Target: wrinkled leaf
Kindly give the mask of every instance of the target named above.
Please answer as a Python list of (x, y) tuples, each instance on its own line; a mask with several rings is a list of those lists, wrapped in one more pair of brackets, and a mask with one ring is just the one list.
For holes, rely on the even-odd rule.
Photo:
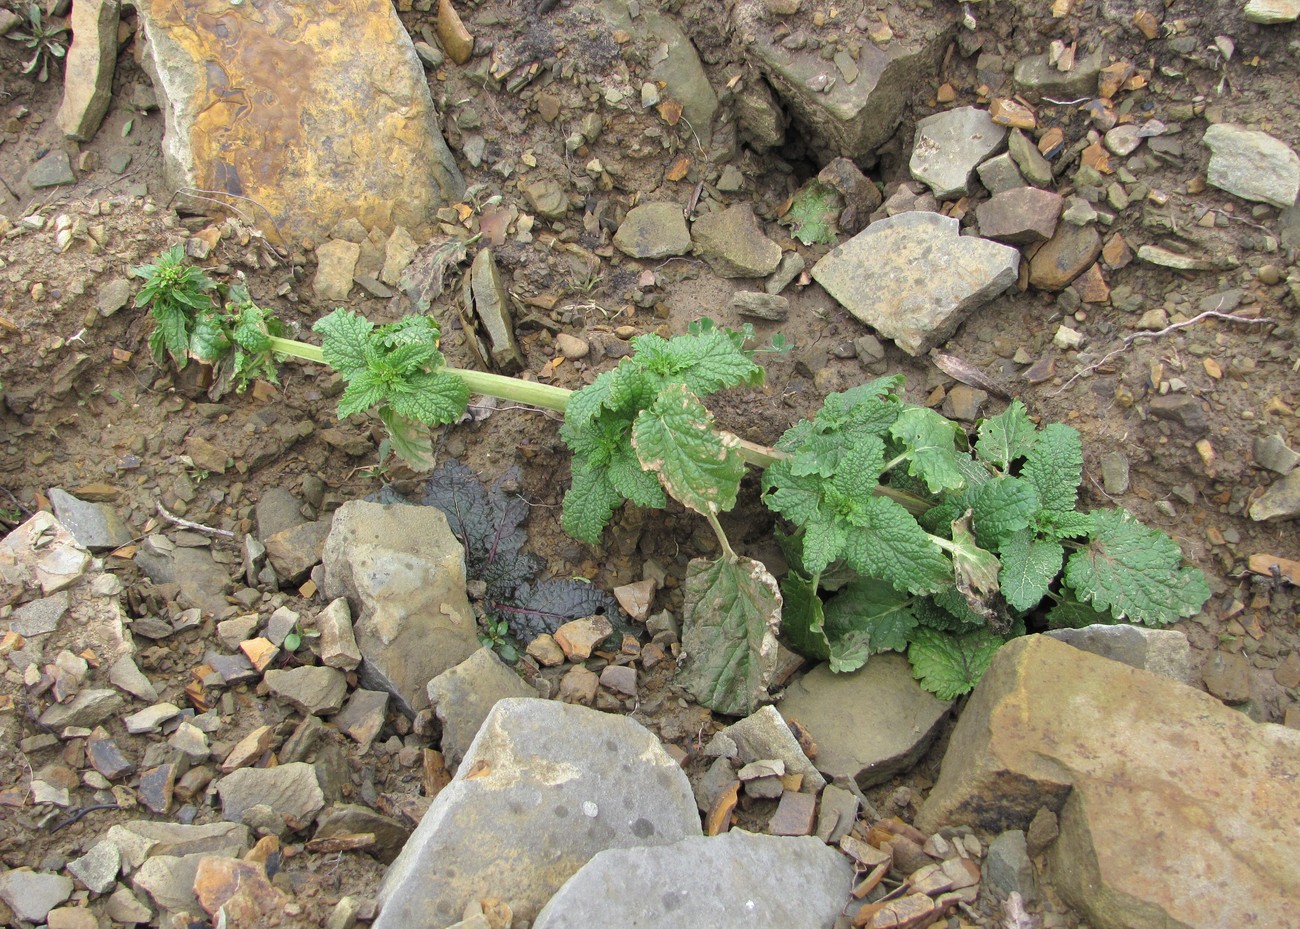
[(890, 435), (903, 444), (909, 463), (908, 474), (923, 479), (932, 493), (961, 488), (966, 482), (957, 462), (956, 439), (959, 430), (956, 424), (933, 411), (922, 407), (911, 407), (902, 411), (890, 428)]
[(805, 245), (828, 244), (836, 242), (837, 220), (844, 208), (842, 197), (830, 186), (815, 179), (805, 184), (794, 197), (789, 208), (779, 222), (791, 228), (796, 238)]
[(915, 631), (908, 653), (914, 676), (926, 690), (943, 700), (952, 700), (972, 690), (981, 678), (1004, 641), (1001, 637), (981, 628), (961, 635), (945, 633), (923, 626)]
[(886, 651), (904, 651), (917, 622), (913, 612), (914, 598), (897, 590), (886, 582), (863, 577), (848, 583), (825, 606), (827, 635), (835, 641), (859, 633), (866, 634), (865, 643), (870, 654)]
[(682, 641), (683, 657), (676, 679), (700, 704), (724, 715), (748, 716), (768, 699), (768, 687), (775, 672), (778, 654), (776, 634), (780, 627), (782, 600), (777, 583), (761, 563), (743, 557), (734, 562), (724, 559), (714, 561), (695, 559), (690, 562), (684, 586), (683, 631)]
[(1060, 572), (1064, 553), (1062, 546), (1057, 542), (1049, 540), (1031, 540), (1028, 532), (1021, 532), (1001, 548), (1002, 567), (999, 576), (1001, 590), (1008, 603), (1017, 610), (1026, 611), (1033, 609), (1047, 593), (1051, 584)]
[(1057, 422), (1045, 427), (1038, 435), (1028, 454), (1020, 476), (1036, 488), (1044, 509), (1064, 513), (1074, 510), (1078, 488), (1082, 477), (1083, 457), (1079, 433), (1071, 427)]
[(377, 412), (388, 433), (388, 440), (394, 452), (415, 472), (429, 471), (436, 465), (436, 459), (428, 429), (420, 423), (413, 422), (398, 415), (388, 407), (381, 407)]
[(632, 444), (644, 469), (656, 472), (668, 493), (686, 506), (702, 514), (713, 515), (729, 510), (734, 506), (739, 483), (744, 471), (744, 463), (737, 449), (738, 439), (715, 430), (712, 416), (694, 394), (681, 384), (671, 384), (663, 390), (650, 408), (642, 412), (633, 425)]
[(825, 620), (822, 602), (817, 594), (817, 583), (792, 570), (780, 582), (783, 604), (781, 626), (782, 635), (791, 649), (813, 660), (825, 660), (830, 657), (830, 646), (824, 627)]
[(1026, 528), (1042, 506), (1036, 489), (1031, 483), (1017, 478), (1004, 476), (987, 481), (971, 494), (974, 530), (980, 545), (995, 550), (1018, 531)]
[(1027, 455), (1032, 448), (1036, 437), (1036, 427), (1029, 418), (1024, 404), (1018, 399), (1012, 401), (1005, 411), (984, 421), (980, 426), (975, 448), (977, 454), (981, 459), (994, 465), (1004, 472), (1012, 462)]
[(612, 484), (607, 469), (574, 459), (572, 470), (572, 483), (563, 500), (562, 525), (565, 532), (574, 538), (593, 545), (598, 542), (605, 526), (617, 508), (623, 503), (624, 497)]

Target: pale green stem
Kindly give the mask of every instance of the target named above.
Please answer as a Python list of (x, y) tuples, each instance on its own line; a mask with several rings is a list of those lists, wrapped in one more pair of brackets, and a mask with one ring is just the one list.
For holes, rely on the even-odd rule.
[(709, 513), (704, 514), (706, 518), (718, 539), (723, 550), (724, 557), (731, 563), (737, 563), (738, 557), (731, 547), (716, 515)]

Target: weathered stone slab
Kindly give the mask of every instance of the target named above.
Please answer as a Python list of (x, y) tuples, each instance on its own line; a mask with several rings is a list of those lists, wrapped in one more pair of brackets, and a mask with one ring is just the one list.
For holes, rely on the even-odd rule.
[(223, 0), (136, 0), (146, 44), (145, 67), (152, 74), (166, 120), (164, 149), (168, 179), (173, 188), (192, 187), (255, 200), (259, 208), (248, 209), (248, 200), (232, 200), (269, 235), (291, 243), (321, 243), (336, 224), (351, 217), (387, 233), (400, 224), (418, 238), (430, 231), (436, 208), (459, 199), (466, 186), (443, 140), (422, 66), (407, 33), (389, 0), (321, 0), (313, 3), (233, 4)]
[(687, 777), (650, 732), (630, 719), (553, 701), (509, 698), (496, 704), (467, 752), (455, 777), (437, 796), (409, 842), (389, 870), (377, 894), (382, 908), (373, 929), (450, 925), (461, 918), (467, 902), (490, 896), (506, 901), (516, 919), (533, 920), (550, 897), (596, 853), (609, 849), (667, 845), (702, 832)]
[(1085, 651), (1166, 677), (1180, 683), (1195, 686), (1199, 678), (1192, 664), (1191, 648), (1185, 633), (1171, 629), (1153, 629), (1125, 624), (1098, 624), (1076, 629), (1060, 629), (1049, 631), (1046, 635)]
[(955, 199), (970, 194), (970, 179), (976, 167), (995, 152), (1004, 142), (1007, 132), (1006, 128), (995, 124), (987, 111), (972, 107), (960, 107), (931, 115), (918, 122), (909, 167), (913, 178), (927, 184), (939, 200)]
[(1003, 646), (967, 704), (952, 735), (939, 778), (916, 824), (927, 833), (949, 824), (970, 824), (989, 831), (1027, 827), (1040, 806), (1059, 812), (1060, 835), (1049, 854), (1055, 890), (1099, 929), (1296, 925), (1295, 888), (1300, 886), (1300, 732), (1273, 724), (1256, 724), (1205, 693), (1040, 636), (1027, 636)]
[(389, 692), (408, 716), (428, 705), (427, 683), (478, 650), (477, 627), (466, 596), (463, 549), (450, 530), (445, 515), (436, 508), (349, 501), (336, 511), (324, 551), (326, 598), (347, 597), (354, 614), (354, 636), (363, 659), (358, 671), (364, 687)]
[(430, 702), (442, 726), (441, 746), (448, 768), (454, 771), (492, 708), (499, 700), (511, 697), (524, 698), (537, 696), (537, 691), (529, 685), (512, 669), (506, 666), (490, 648), (480, 648), (464, 661), (429, 682), (427, 689)]
[(1212, 153), (1207, 171), (1207, 183), (1244, 199), (1267, 203), (1285, 209), (1295, 204), (1300, 190), (1300, 156), (1283, 142), (1263, 132), (1225, 124), (1215, 124), (1205, 131), (1204, 142)]
[(1016, 282), (1020, 255), (1016, 249), (979, 238), (959, 235), (959, 221), (936, 213), (912, 211), (878, 221), (831, 251), (814, 265), (810, 274), (827, 292), (859, 319), (912, 355), (918, 356), (947, 340), (971, 312)]
[(83, 501), (59, 488), (51, 488), (49, 493), (52, 506), (58, 519), (72, 534), (79, 544), (92, 551), (100, 551), (117, 548), (130, 542), (134, 535), (111, 506), (102, 503)]
[(107, 112), (112, 93), (112, 82), (118, 49), (117, 32), (119, 17), (119, 0), (82, 0), (72, 7), (70, 23), (73, 39), (66, 53), (64, 96), (56, 118), (57, 125), (68, 137), (81, 141), (88, 141), (94, 136)]
[[(602, 851), (563, 885), (538, 916), (533, 929), (586, 929), (601, 926), (634, 926), (640, 929), (676, 929), (707, 926), (711, 929), (753, 929), (758, 926), (788, 929), (821, 929), (833, 925), (851, 888), (853, 871), (846, 857), (812, 837), (781, 837), (734, 830), (715, 838), (691, 837), (670, 845)], [(619, 887), (617, 895), (607, 892), (609, 887)]]
[(952, 705), (923, 690), (913, 677), (906, 657), (894, 653), (873, 656), (863, 669), (849, 674), (834, 674), (824, 663), (791, 684), (776, 708), (787, 721), (795, 719), (808, 730), (818, 748), (814, 763), (829, 782), (845, 778), (855, 780), (863, 790), (881, 783), (914, 764), (928, 748)]
[(307, 823), (324, 806), (325, 800), (315, 768), (310, 763), (294, 762), (271, 768), (241, 768), (225, 776), (218, 782), (217, 791), (222, 801), (222, 817), (229, 822), (240, 823), (251, 809), (261, 806), (269, 807), (277, 817), (287, 817), (299, 823)]

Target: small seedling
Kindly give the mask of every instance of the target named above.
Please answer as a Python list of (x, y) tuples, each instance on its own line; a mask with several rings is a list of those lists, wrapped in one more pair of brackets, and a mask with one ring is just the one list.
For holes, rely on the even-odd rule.
[(480, 621), (480, 631), (477, 636), (481, 645), (496, 652), (505, 663), (513, 664), (519, 660), (520, 654), (510, 635), (509, 625), (505, 619), (486, 616)]
[(24, 31), (20, 29), (9, 33), (9, 38), (18, 41), (31, 51), (31, 56), (22, 66), (21, 73), (25, 75), (34, 73), (42, 84), (48, 80), (50, 62), (55, 59), (64, 59), (67, 49), (63, 35), (69, 31), (67, 25), (55, 25), (45, 17), (38, 3), (29, 2), (25, 9), (27, 23)]

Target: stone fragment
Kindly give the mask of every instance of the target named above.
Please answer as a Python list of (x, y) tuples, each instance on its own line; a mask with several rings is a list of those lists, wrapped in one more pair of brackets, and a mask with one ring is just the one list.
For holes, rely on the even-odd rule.
[(484, 366), (493, 367), (504, 373), (511, 374), (523, 368), (524, 360), (515, 337), (509, 299), (500, 273), (490, 248), (481, 248), (476, 255), (462, 289), (463, 305), (462, 322), (474, 336), (469, 341), (470, 347)]
[(214, 917), (220, 913), (225, 925), (235, 927), (272, 925), (280, 921), (291, 898), (268, 880), (264, 864), (214, 856), (205, 856), (198, 862), (194, 878), (194, 893), (199, 904), (205, 912)]
[(419, 924), (447, 925), (461, 918), (467, 903), (488, 896), (508, 903), (515, 919), (535, 920), (544, 903), (597, 852), (609, 849), (666, 845), (700, 833), (699, 819), (686, 776), (653, 735), (631, 719), (547, 700), (509, 699), (497, 702), (472, 743), (452, 781), (440, 791), (409, 842), (388, 871), (378, 893), (381, 909), (374, 929), (392, 929)]
[(178, 774), (178, 764), (167, 762), (147, 769), (141, 774), (137, 789), (138, 800), (144, 807), (157, 814), (164, 815), (169, 813), (173, 799), (175, 785)]
[(107, 111), (112, 94), (112, 81), (118, 50), (117, 35), (119, 8), (118, 0), (83, 0), (72, 8), (70, 24), (73, 39), (67, 50), (64, 65), (64, 95), (56, 117), (57, 126), (67, 137), (80, 141), (88, 141), (95, 135)]
[(1244, 10), (1245, 19), (1251, 22), (1269, 25), (1295, 22), (1300, 16), (1300, 0), (1248, 0)]
[[(146, 0), (137, 6), (147, 70), (154, 79), (166, 122), (164, 153), (169, 184), (239, 195), (260, 205), (253, 219), (267, 236), (292, 244), (321, 243), (340, 221), (350, 217), (385, 234), (401, 224), (418, 239), (434, 230), (437, 208), (461, 199), (466, 185), (442, 137), (425, 72), (393, 5), (330, 0), (284, 8), (283, 15), (263, 17), (247, 5), (223, 7), (220, 17), (194, 20), (191, 8), (166, 0)], [(208, 74), (218, 74), (221, 87), (239, 88), (241, 93), (217, 101)], [(285, 75), (293, 75), (292, 92), (286, 92)], [(352, 52), (358, 46), (371, 50), (360, 58)]]
[(226, 569), (214, 561), (210, 552), (204, 548), (178, 548), (163, 536), (148, 536), (140, 545), (135, 556), (136, 563), (145, 574), (159, 584), (177, 584), (180, 588), (180, 599), (185, 605), (198, 607), (209, 613), (220, 614), (227, 608), (224, 593), (230, 579)]
[(708, 262), (716, 274), (724, 278), (762, 277), (772, 273), (777, 267), (781, 258), (781, 247), (764, 235), (751, 204), (744, 202), (704, 215), (695, 221), (692, 233), (694, 251)]
[(142, 700), (154, 703), (158, 698), (157, 690), (151, 681), (140, 671), (133, 658), (128, 655), (124, 655), (112, 664), (109, 669), (109, 680), (113, 685)]
[(1249, 512), (1251, 519), (1259, 522), (1290, 519), (1300, 516), (1300, 470), (1295, 470), (1276, 481), (1256, 500), (1250, 505)]
[(332, 720), (333, 725), (358, 743), (362, 754), (367, 751), (382, 728), (385, 721), (389, 694), (385, 691), (375, 691), (357, 688), (353, 693), (345, 707)]
[(596, 647), (613, 633), (613, 628), (609, 619), (599, 614), (565, 622), (552, 633), (555, 640), (570, 661), (582, 661), (588, 658)]
[(970, 194), (970, 178), (976, 167), (994, 153), (1005, 139), (1007, 128), (995, 124), (987, 111), (972, 107), (960, 107), (931, 115), (918, 122), (909, 167), (912, 177), (930, 187), (938, 200), (956, 199)]
[(1015, 249), (975, 237), (959, 235), (959, 221), (935, 213), (908, 212), (877, 221), (856, 236), (833, 249), (813, 266), (812, 276), (838, 302), (881, 335), (892, 339), (906, 352), (916, 357), (945, 341), (974, 310), (1016, 283), (1020, 255)]
[(430, 681), (427, 690), (430, 704), (442, 725), (441, 747), (448, 769), (454, 771), (492, 708), (499, 700), (511, 697), (524, 698), (537, 696), (537, 692), (489, 648), (480, 648), (464, 661)]
[(70, 605), (69, 594), (64, 590), (49, 596), (32, 600), (16, 608), (10, 616), (8, 622), (8, 630), (26, 638), (53, 633), (58, 627), (60, 621), (67, 613)]
[(114, 690), (93, 688), (80, 691), (69, 703), (51, 705), (39, 718), (39, 724), (49, 730), (57, 732), (70, 726), (88, 728), (93, 728), (117, 713), (124, 703), (122, 696)]
[(1026, 186), (1027, 182), (1021, 174), (1009, 152), (1005, 152), (983, 162), (975, 170), (983, 186), (993, 195)]
[(322, 716), (333, 714), (341, 709), (347, 694), (347, 686), (344, 674), (333, 668), (318, 666), (303, 666), (284, 670), (267, 670), (263, 679), (271, 693), (302, 712)]
[(1030, 93), (1031, 98), (1048, 97), (1067, 99), (1094, 94), (1098, 91), (1098, 77), (1105, 61), (1104, 50), (1100, 47), (1086, 57), (1076, 60), (1073, 68), (1067, 71), (1059, 70), (1046, 53), (1021, 58), (1015, 66), (1013, 75), (1016, 85)]
[(189, 825), (149, 820), (132, 820), (111, 827), (102, 839), (118, 848), (124, 873), (138, 869), (148, 858), (156, 856), (187, 856), (192, 854), (241, 855), (248, 849), (250, 842), (249, 829), (243, 825), (231, 823), (216, 823), (204, 825)]
[(46, 920), (47, 929), (99, 929), (99, 921), (95, 913), (85, 906), (68, 906), (51, 910), (48, 914)]
[(115, 922), (127, 926), (131, 926), (149, 922), (153, 919), (153, 912), (135, 896), (131, 889), (125, 886), (119, 886), (116, 890), (111, 894), (105, 908), (106, 915)]
[(783, 252), (781, 260), (777, 268), (765, 283), (764, 288), (767, 293), (773, 295), (779, 294), (804, 271), (806, 264), (802, 256), (796, 252)]
[(561, 679), (557, 698), (566, 703), (590, 706), (594, 701), (599, 685), (599, 675), (580, 665), (569, 669)]
[(1031, 139), (1018, 129), (1012, 131), (1008, 137), (1008, 152), (1015, 165), (1029, 183), (1037, 187), (1047, 187), (1052, 184), (1053, 174), (1051, 166)]
[(190, 764), (200, 764), (207, 760), (210, 754), (210, 747), (205, 733), (188, 721), (182, 721), (168, 739), (169, 746), (182, 754)]
[(384, 252), (384, 262), (380, 275), (380, 281), (390, 286), (396, 286), (405, 270), (411, 263), (418, 250), (419, 246), (411, 235), (404, 227), (399, 225), (394, 229), (385, 243)]
[(275, 726), (263, 725), (253, 730), (237, 742), (230, 750), (222, 761), (221, 772), (227, 774), (255, 763), (276, 743)]
[(362, 658), (355, 639), (350, 610), (346, 599), (341, 597), (330, 602), (316, 617), (316, 627), (320, 635), (319, 641), (321, 662), (326, 666), (346, 671), (355, 670)]
[(1197, 677), (1192, 665), (1191, 649), (1186, 635), (1182, 632), (1170, 629), (1151, 629), (1139, 626), (1098, 624), (1076, 629), (1057, 629), (1044, 634), (1079, 649), (1166, 677), (1172, 680), (1192, 686), (1196, 685)]
[(1120, 157), (1126, 157), (1139, 147), (1143, 138), (1140, 127), (1133, 124), (1125, 124), (1114, 127), (1106, 132), (1103, 140), (1106, 148), (1112, 153)]
[(1230, 706), (1246, 704), (1251, 698), (1251, 670), (1249, 662), (1243, 654), (1219, 649), (1210, 654), (1202, 670), (1202, 678), (1207, 691)]
[(72, 894), (74, 887), (72, 880), (62, 875), (39, 872), (24, 868), (18, 868), (0, 873), (0, 900), (7, 904), (15, 918), (32, 923), (44, 923), (48, 913), (68, 899)]
[(139, 894), (147, 896), (158, 908), (167, 913), (184, 913), (197, 916), (201, 911), (194, 893), (194, 882), (199, 864), (205, 855), (195, 853), (181, 856), (161, 854), (149, 857), (131, 876), (131, 887)]
[(1243, 199), (1267, 203), (1283, 209), (1293, 206), (1300, 191), (1300, 156), (1284, 143), (1266, 133), (1226, 124), (1215, 124), (1206, 129), (1203, 140), (1212, 153), (1207, 172), (1208, 183)]
[(811, 794), (786, 790), (781, 795), (777, 808), (769, 824), (769, 833), (774, 836), (808, 836), (813, 832), (816, 803), (816, 797)]
[(555, 336), (555, 348), (561, 357), (568, 360), (576, 360), (587, 356), (590, 351), (590, 343), (586, 340), (568, 333), (560, 333)]
[(180, 712), (179, 708), (173, 704), (164, 702), (152, 705), (127, 716), (122, 719), (128, 733), (135, 735), (158, 732), (164, 723), (176, 717)]
[(740, 291), (733, 294), (729, 308), (742, 316), (776, 322), (784, 321), (789, 316), (789, 300), (779, 295), (748, 291)]
[(854, 780), (864, 791), (911, 767), (927, 750), (952, 706), (951, 701), (941, 701), (920, 687), (912, 675), (907, 658), (893, 653), (873, 656), (864, 668), (852, 674), (833, 674), (826, 665), (820, 665), (790, 685), (776, 708), (788, 722), (797, 720), (817, 744), (816, 768), (830, 781)]
[(803, 788), (815, 793), (823, 788), (827, 782), (804, 753), (785, 720), (775, 707), (769, 705), (719, 732), (736, 747), (736, 757), (743, 763), (769, 759), (778, 759), (783, 761), (789, 773), (803, 775)]
[(54, 149), (39, 160), (28, 170), (25, 179), (28, 185), (34, 190), (76, 184), (76, 177), (72, 168), (69, 154), (61, 149)]
[(135, 765), (125, 756), (106, 730), (101, 727), (96, 727), (86, 741), (86, 750), (88, 759), (95, 770), (107, 780), (112, 781), (125, 776), (135, 770)]
[(391, 817), (382, 815), (362, 806), (354, 804), (336, 804), (318, 817), (318, 825), (313, 838), (320, 839), (346, 835), (369, 834), (374, 835), (374, 841), (367, 851), (386, 864), (390, 864), (397, 856), (411, 835), (412, 828)]
[(1159, 266), (1181, 271), (1208, 271), (1215, 270), (1216, 266), (1213, 262), (1170, 250), (1160, 246), (1150, 245), (1141, 245), (1137, 251), (1137, 256), (1140, 260)]
[(550, 177), (541, 177), (522, 182), (520, 188), (530, 209), (535, 213), (547, 219), (554, 220), (562, 219), (569, 210), (570, 206), (565, 188), (556, 180)]
[(996, 194), (975, 209), (980, 233), (985, 238), (1021, 245), (1050, 240), (1055, 233), (1063, 205), (1062, 197), (1053, 192), (1022, 186)]
[(852, 160), (844, 157), (837, 157), (830, 160), (817, 176), (818, 180), (836, 190), (844, 200), (845, 208), (841, 214), (839, 223), (841, 230), (849, 234), (855, 234), (867, 225), (869, 218), (882, 204), (882, 194), (876, 184), (866, 177)]
[(1282, 475), (1290, 474), (1300, 462), (1300, 454), (1291, 449), (1282, 435), (1276, 433), (1265, 437), (1258, 437), (1254, 440), (1252, 457), (1258, 466)]
[(652, 260), (683, 255), (690, 251), (691, 239), (680, 204), (659, 202), (641, 204), (630, 210), (614, 235), (613, 243), (622, 252), (632, 258)]
[(472, 56), (475, 39), (465, 26), (450, 0), (439, 0), (437, 20), (437, 34), (440, 42), (448, 57), (457, 65), (464, 65)]
[(326, 803), (314, 766), (300, 761), (271, 768), (242, 768), (223, 777), (216, 785), (222, 804), (222, 818), (229, 822), (240, 822), (251, 808), (261, 805), (270, 807), (277, 815), (301, 824), (309, 823)]
[(305, 521), (262, 540), (265, 546), (268, 559), (278, 578), (290, 584), (301, 583), (313, 567), (320, 562), (326, 538), (331, 528), (328, 520)]
[[(770, 836), (734, 830), (714, 838), (688, 838), (674, 844), (600, 852), (558, 891), (534, 921), (534, 929), (581, 929), (598, 926), (635, 926), (641, 929), (678, 929), (687, 925), (718, 929), (752, 929), (758, 925), (786, 929), (823, 929), (835, 922), (852, 883), (852, 871), (843, 856), (814, 839)], [(605, 891), (610, 885), (622, 888), (617, 895)]]
[(353, 612), (355, 638), (363, 659), (358, 671), (364, 688), (390, 692), (401, 711), (411, 716), (428, 705), (427, 682), (478, 650), (477, 627), (465, 593), (464, 550), (451, 532), (444, 514), (435, 507), (417, 507), (350, 501), (336, 511), (323, 556), (325, 570), (324, 595), (331, 600), (345, 595)]
[(628, 665), (609, 665), (603, 669), (600, 675), (600, 684), (608, 690), (621, 696), (634, 697), (638, 694), (636, 669)]
[(1054, 291), (1062, 290), (1096, 261), (1100, 253), (1102, 244), (1100, 235), (1093, 225), (1079, 226), (1067, 222), (1058, 224), (1055, 234), (1035, 251), (1030, 259), (1029, 278), (1031, 285), (1041, 290)]
[(1029, 858), (1025, 832), (1015, 829), (1002, 832), (990, 842), (982, 867), (982, 879), (1001, 899), (1017, 892), (1026, 903), (1034, 903), (1038, 897), (1033, 865)]
[(1153, 397), (1148, 405), (1149, 412), (1155, 417), (1175, 423), (1194, 436), (1204, 435), (1209, 429), (1208, 419), (1200, 400), (1193, 395), (1186, 393), (1172, 393)]
[(526, 648), (527, 654), (534, 658), (544, 667), (556, 667), (564, 663), (566, 659), (563, 651), (550, 634), (543, 633), (531, 641)]
[[(1284, 925), (1295, 915), (1292, 888), (1300, 885), (1300, 731), (1254, 722), (1201, 691), (1077, 650), (1041, 635), (1009, 641), (998, 653), (967, 704), (953, 732), (938, 779), (915, 825), (927, 833), (946, 825), (968, 824), (990, 831), (1025, 828), (1042, 806), (1059, 813), (1060, 835), (1047, 854), (1054, 889), (1091, 924), (1105, 928), (1139, 925), (1189, 926)], [(1231, 823), (1231, 834), (1202, 828), (1203, 812), (1209, 808), (1219, 824)]]
[(0, 567), (4, 567), (6, 583), (38, 586), (45, 597), (72, 586), (81, 578), (91, 563), (90, 555), (57, 520), (51, 513), (40, 511), (0, 540)]

